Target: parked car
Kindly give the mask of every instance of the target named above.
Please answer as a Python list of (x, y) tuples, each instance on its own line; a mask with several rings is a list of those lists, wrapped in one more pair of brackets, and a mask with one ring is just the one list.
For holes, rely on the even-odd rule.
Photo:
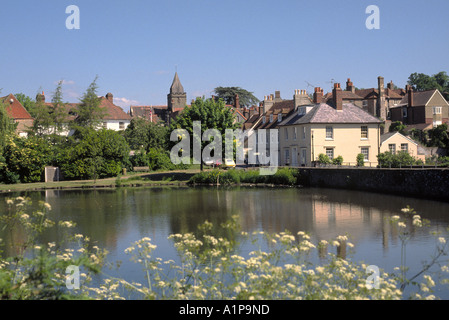
[(227, 168), (235, 168), (236, 166), (236, 165), (233, 159), (225, 159), (224, 162), (224, 167)]

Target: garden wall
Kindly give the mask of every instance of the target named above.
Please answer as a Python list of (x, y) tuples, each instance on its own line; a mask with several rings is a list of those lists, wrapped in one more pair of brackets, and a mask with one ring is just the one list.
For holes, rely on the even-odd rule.
[(367, 168), (300, 168), (300, 184), (304, 186), (313, 187), (319, 187), (338, 188), (383, 193), (445, 201), (449, 202), (449, 169), (389, 169)]

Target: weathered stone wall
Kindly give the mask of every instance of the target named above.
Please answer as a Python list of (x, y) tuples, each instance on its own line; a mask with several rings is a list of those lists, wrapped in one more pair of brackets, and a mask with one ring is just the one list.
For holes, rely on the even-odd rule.
[(367, 168), (300, 168), (300, 183), (305, 186), (314, 187), (338, 188), (365, 191), (376, 192), (431, 199), (445, 201), (449, 202), (449, 169), (389, 169)]

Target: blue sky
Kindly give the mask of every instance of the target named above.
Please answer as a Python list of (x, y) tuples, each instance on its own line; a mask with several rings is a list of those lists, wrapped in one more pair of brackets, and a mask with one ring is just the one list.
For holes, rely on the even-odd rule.
[[(410, 74), (414, 72), (434, 74), (440, 71), (449, 71), (449, 18), (449, 0), (412, 1), (348, 0), (343, 1), (267, 0), (166, 0), (154, 1), (132, 0), (127, 1), (109, 0), (82, 1), (72, 0), (2, 0), (2, 17), (0, 21), (0, 35), (2, 46), (0, 61), (2, 94), (22, 92), (32, 97), (41, 89), (49, 100), (58, 80), (64, 79), (64, 100), (75, 103), (98, 74), (99, 96), (112, 91), (116, 103), (128, 110), (129, 105), (155, 105), (166, 104), (167, 95), (176, 69), (190, 101), (197, 96), (210, 96), (216, 86), (238, 86), (253, 92), (259, 99), (279, 89), (283, 98), (291, 99), (295, 89), (313, 90), (307, 83), (330, 90), (332, 81), (343, 83), (350, 77), (356, 87), (376, 87), (379, 75), (403, 88)], [(80, 10), (80, 30), (67, 30), (65, 23), (68, 16), (65, 12), (68, 5), (77, 5)], [(380, 10), (380, 30), (368, 30), (364, 23), (369, 15), (364, 12), (369, 5), (377, 5)]]

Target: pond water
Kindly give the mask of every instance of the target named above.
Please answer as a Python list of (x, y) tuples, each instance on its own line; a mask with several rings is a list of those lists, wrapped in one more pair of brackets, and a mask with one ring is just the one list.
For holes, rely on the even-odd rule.
[[(288, 230), (295, 234), (300, 230), (309, 233), (314, 244), (323, 239), (328, 240), (340, 235), (348, 234), (355, 247), (351, 259), (373, 265), (390, 272), (401, 263), (401, 243), (397, 231), (388, 221), (391, 216), (401, 214), (401, 209), (410, 206), (423, 218), (431, 221), (428, 229), (413, 229), (407, 248), (407, 263), (410, 275), (421, 269), (423, 261), (429, 261), (435, 249), (435, 238), (429, 235), (429, 230), (443, 232), (449, 227), (449, 203), (389, 195), (353, 191), (309, 188), (207, 188), (130, 188), (87, 190), (50, 190), (0, 195), (0, 213), (5, 207), (5, 199), (14, 196), (25, 196), (35, 200), (44, 200), (52, 205), (52, 219), (70, 220), (77, 223), (76, 231), (96, 241), (98, 246), (109, 250), (108, 261), (122, 261), (121, 268), (113, 273), (129, 281), (140, 281), (143, 277), (141, 267), (129, 261), (130, 257), (123, 252), (134, 242), (148, 236), (158, 246), (154, 254), (164, 259), (174, 259), (176, 255), (172, 242), (166, 239), (170, 234), (177, 233), (194, 232), (197, 226), (207, 220), (217, 225), (228, 220), (234, 215), (238, 215), (242, 230), (250, 233), (254, 231), (281, 232)], [(449, 287), (438, 287), (434, 295), (449, 300)], [(56, 235), (49, 234), (44, 241), (57, 241)]]

